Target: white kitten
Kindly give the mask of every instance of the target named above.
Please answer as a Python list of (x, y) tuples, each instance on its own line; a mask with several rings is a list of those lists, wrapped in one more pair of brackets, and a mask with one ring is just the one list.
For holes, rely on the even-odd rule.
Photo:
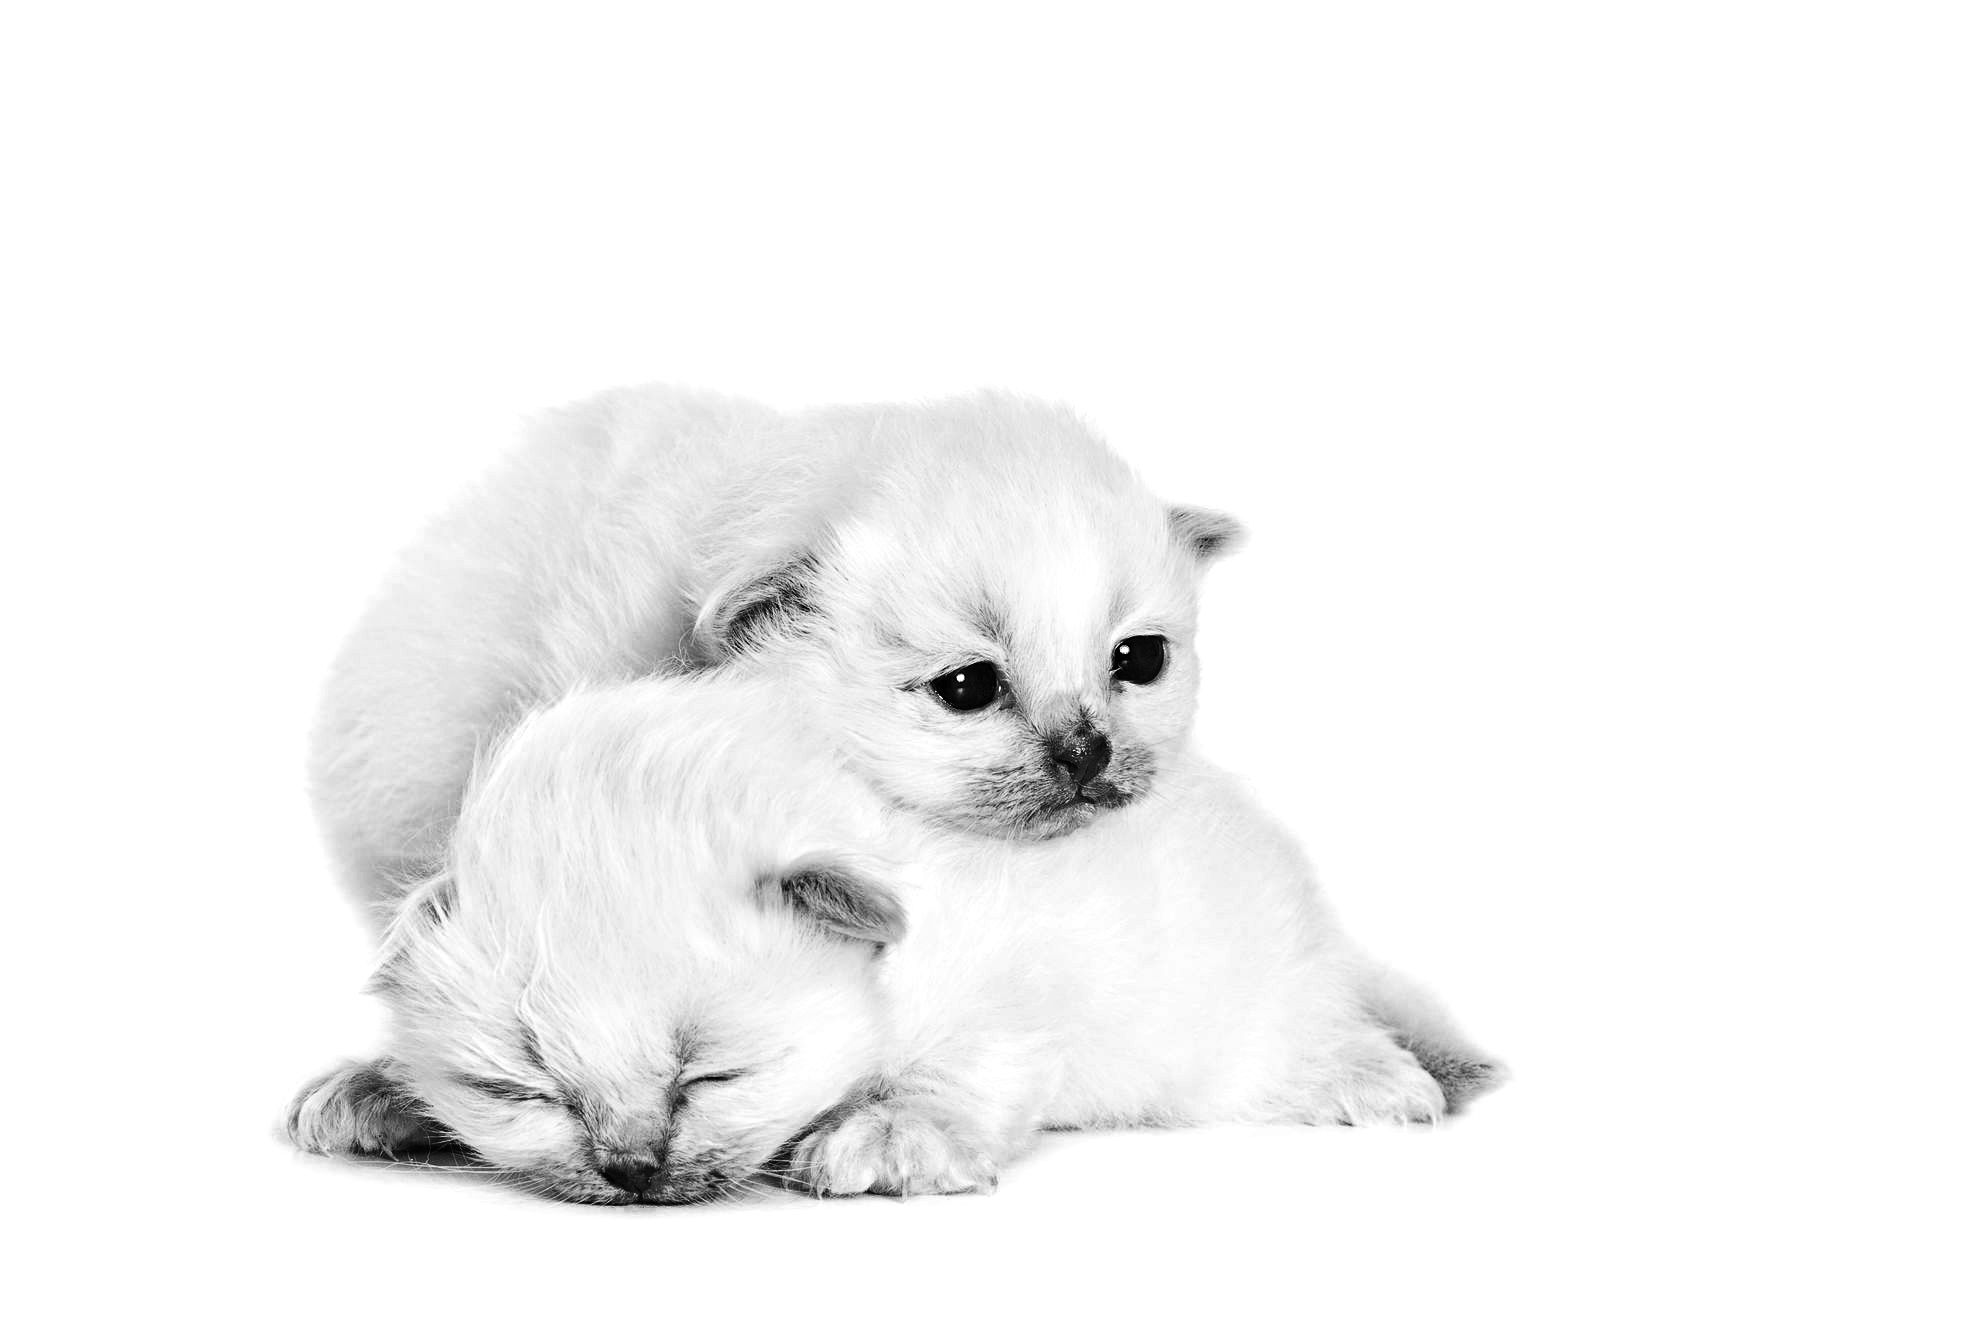
[(1039, 1128), (1227, 1120), (1378, 1123), (1433, 1120), (1497, 1073), (1426, 998), (1366, 961), (1342, 936), (1295, 845), (1223, 775), (1183, 752), (1135, 803), (1059, 839), (1019, 842), (937, 828), (897, 808), (857, 774), (811, 716), (804, 667), (745, 660), (715, 676), (642, 682), (574, 695), (527, 718), (473, 785), (448, 854), (446, 873), (406, 903), (381, 980), (397, 1022), (391, 1059), (331, 1074), (298, 1097), (291, 1132), (308, 1149), (385, 1151), (449, 1134), (556, 1194), (600, 1201), (699, 1199), (767, 1165), (819, 1193), (958, 1191), (987, 1185)]
[[(787, 417), (747, 402), (655, 388), (611, 393), (549, 417), (518, 452), (412, 547), (345, 647), (329, 685), (316, 739), (312, 776), (318, 813), (348, 884), (372, 904), (433, 870), (474, 759), (520, 713), (578, 684), (708, 667), (747, 653), (806, 653), (817, 688), (809, 698), (859, 734), (854, 767), (886, 800), (967, 831), (1035, 838), (1058, 836), (1146, 792), (1194, 716), (1196, 591), (1202, 566), (1239, 535), (1225, 516), (1162, 504), (1065, 408), (989, 393), (926, 405), (837, 408)], [(1161, 670), (1161, 685), (1115, 680)]]

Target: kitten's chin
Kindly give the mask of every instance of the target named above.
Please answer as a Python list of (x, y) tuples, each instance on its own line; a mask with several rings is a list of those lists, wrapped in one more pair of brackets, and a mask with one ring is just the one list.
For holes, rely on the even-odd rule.
[(1024, 841), (1040, 841), (1058, 838), (1077, 832), (1104, 814), (1130, 804), (1132, 796), (1109, 787), (1099, 796), (1080, 796), (1039, 804), (1018, 813), (997, 816), (985, 815), (970, 824), (978, 832)]
[(1091, 822), (1106, 808), (1096, 801), (1077, 800), (1066, 804), (1048, 808), (1016, 826), (1012, 832), (1014, 838), (1040, 840), (1062, 837), (1078, 830)]
[(610, 1206), (699, 1204), (729, 1199), (748, 1186), (754, 1170), (727, 1170), (717, 1173), (696, 1173), (670, 1179), (643, 1192), (633, 1193), (612, 1185), (593, 1173), (559, 1169), (508, 1171), (513, 1183), (548, 1199), (571, 1203)]

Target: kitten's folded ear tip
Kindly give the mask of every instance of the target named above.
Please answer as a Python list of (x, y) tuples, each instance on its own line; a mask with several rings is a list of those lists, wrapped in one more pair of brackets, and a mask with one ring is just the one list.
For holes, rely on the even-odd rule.
[(870, 879), (845, 859), (814, 857), (798, 861), (777, 874), (765, 877), (761, 886), (803, 919), (835, 936), (885, 947), (899, 941), (906, 933), (906, 913), (898, 897), (885, 886)]
[(1187, 504), (1171, 506), (1168, 511), (1168, 520), (1171, 531), (1183, 546), (1200, 561), (1207, 562), (1234, 551), (1243, 543), (1246, 533), (1243, 524), (1232, 515), (1216, 510)]

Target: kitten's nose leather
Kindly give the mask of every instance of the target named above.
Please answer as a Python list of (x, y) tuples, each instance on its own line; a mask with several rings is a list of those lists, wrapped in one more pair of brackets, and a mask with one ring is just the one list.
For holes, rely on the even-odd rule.
[(1111, 742), (1104, 733), (1088, 733), (1076, 733), (1053, 741), (1051, 752), (1053, 761), (1067, 773), (1075, 787), (1082, 788), (1106, 768), (1111, 758)]
[(659, 1181), (661, 1163), (649, 1156), (630, 1155), (599, 1159), (598, 1166), (600, 1176), (610, 1184), (636, 1197), (645, 1194)]

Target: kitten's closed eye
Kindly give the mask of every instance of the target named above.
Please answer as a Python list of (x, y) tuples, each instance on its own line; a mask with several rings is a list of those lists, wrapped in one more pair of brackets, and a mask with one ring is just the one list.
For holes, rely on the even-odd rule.
[(737, 1080), (749, 1073), (748, 1069), (739, 1068), (730, 1070), (703, 1073), (682, 1079), (679, 1084), (683, 1089), (708, 1084), (719, 1084)]
[(452, 1079), (459, 1085), (497, 1099), (519, 1103), (539, 1103), (560, 1105), (564, 1103), (563, 1097), (505, 1079), (466, 1074), (455, 1074)]

